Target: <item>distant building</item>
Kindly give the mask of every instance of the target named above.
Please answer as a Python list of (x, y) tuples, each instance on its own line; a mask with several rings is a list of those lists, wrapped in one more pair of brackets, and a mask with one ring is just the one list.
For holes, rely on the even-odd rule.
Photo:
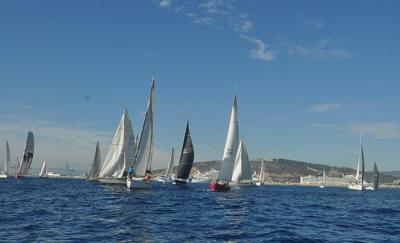
[[(355, 176), (351, 175), (346, 175), (342, 177), (331, 177), (327, 176), (326, 179), (326, 185), (331, 186), (347, 186), (351, 182), (355, 181)], [(311, 175), (304, 177), (300, 177), (300, 182), (301, 184), (312, 185), (321, 185), (323, 182), (323, 177), (321, 176), (312, 176)]]

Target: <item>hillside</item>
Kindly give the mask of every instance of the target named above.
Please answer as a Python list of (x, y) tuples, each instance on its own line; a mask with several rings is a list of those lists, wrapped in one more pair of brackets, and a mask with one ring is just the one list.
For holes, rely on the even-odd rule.
[[(320, 175), (324, 167), (327, 175), (327, 176), (336, 177), (342, 177), (343, 175), (354, 174), (356, 173), (355, 169), (344, 167), (331, 166), (320, 164), (316, 164), (307, 162), (284, 159), (280, 158), (281, 159), (266, 160), (266, 171), (268, 180), (276, 182), (299, 182), (301, 177), (311, 175), (315, 176)], [(202, 173), (210, 171), (211, 169), (218, 170), (220, 169), (220, 161), (206, 161), (204, 162), (196, 162), (193, 164), (192, 173), (199, 171)], [(389, 173), (381, 173), (381, 183), (392, 183), (397, 177)], [(250, 165), (252, 173), (256, 172), (258, 175), (261, 165), (261, 159), (250, 161)], [(366, 174), (367, 182), (372, 177), (372, 173), (367, 171)], [(154, 174), (162, 174), (166, 170), (163, 169), (154, 171)], [(177, 166), (173, 168), (175, 173)]]

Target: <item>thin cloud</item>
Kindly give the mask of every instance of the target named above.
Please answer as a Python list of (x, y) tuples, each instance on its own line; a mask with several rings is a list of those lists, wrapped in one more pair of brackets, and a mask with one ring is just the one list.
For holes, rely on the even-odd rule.
[(172, 2), (172, 0), (160, 0), (159, 3), (159, 7), (162, 8), (166, 8), (170, 6)]
[(321, 21), (317, 19), (309, 19), (305, 21), (304, 24), (305, 25), (313, 28), (319, 30), (325, 27), (325, 24)]
[(354, 54), (348, 50), (344, 48), (338, 48), (333, 46), (333, 42), (331, 38), (326, 38), (319, 41), (312, 46), (308, 47), (301, 45), (297, 45), (293, 46), (288, 49), (288, 53), (293, 56), (306, 57), (319, 60), (330, 61), (335, 60), (346, 59), (350, 58), (354, 56)]
[[(164, 0), (159, 0), (155, 2), (162, 8), (168, 7), (170, 9), (172, 8), (174, 13), (183, 15), (187, 17), (191, 20), (191, 23), (216, 28), (228, 27), (233, 30), (240, 37), (244, 34), (249, 35), (254, 26), (253, 22), (249, 16), (237, 10), (232, 0), (207, 0), (200, 3), (192, 1), (184, 1), (174, 0), (174, 2), (168, 0), (168, 4), (162, 3)], [(245, 39), (256, 46), (250, 50), (250, 57), (253, 58), (264, 61), (271, 61), (275, 59), (274, 53), (265, 41), (257, 37), (246, 37)]]
[(32, 106), (24, 103), (18, 103), (17, 106), (18, 107), (26, 110), (31, 109), (32, 109)]
[(345, 107), (342, 104), (338, 103), (326, 103), (324, 104), (316, 104), (310, 107), (309, 110), (311, 112), (315, 112), (320, 113), (325, 112), (329, 112), (341, 110)]
[(374, 137), (378, 139), (389, 139), (400, 138), (400, 127), (399, 123), (386, 121), (387, 122), (367, 123), (354, 123), (346, 125), (346, 130), (356, 134), (368, 135), (372, 135)]

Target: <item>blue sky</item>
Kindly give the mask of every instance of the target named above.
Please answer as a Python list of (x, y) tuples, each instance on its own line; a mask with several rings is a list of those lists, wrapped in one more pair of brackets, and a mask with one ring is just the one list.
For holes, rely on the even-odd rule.
[[(157, 1), (6, 1), (0, 2), (0, 82), (1, 86), (0, 107), (0, 142), (10, 141), (13, 158), (21, 155), (28, 129), (33, 129), (36, 137), (36, 153), (33, 166), (40, 167), (42, 159), (46, 159), (50, 167), (62, 167), (67, 159), (74, 168), (86, 169), (93, 158), (96, 140), (100, 140), (103, 159), (125, 106), (128, 110), (136, 133), (140, 132), (152, 75), (156, 75), (156, 149), (155, 164), (159, 167), (166, 166), (171, 146), (181, 149), (186, 120), (190, 119), (196, 161), (222, 158), (232, 98), (235, 88), (238, 94), (240, 135), (246, 139), (250, 157), (280, 157), (334, 165), (355, 167), (357, 158), (359, 134), (363, 135), (368, 170), (375, 159), (382, 170), (399, 169), (400, 123), (398, 94), (399, 90), (400, 18), (398, 1), (346, 1), (332, 2), (310, 1), (222, 1), (216, 0), (194, 1), (162, 0)], [(0, 156), (4, 157), (5, 151), (1, 150)]]

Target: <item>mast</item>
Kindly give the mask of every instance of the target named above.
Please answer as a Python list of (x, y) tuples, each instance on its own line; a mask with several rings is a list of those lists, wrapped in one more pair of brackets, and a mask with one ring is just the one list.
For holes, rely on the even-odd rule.
[(363, 187), (365, 172), (365, 165), (364, 158), (363, 147), (361, 143), (361, 152), (360, 150), (361, 156), (360, 154), (361, 160), (361, 186)]
[(140, 139), (138, 145), (137, 150), (134, 161), (134, 164), (136, 176), (144, 177), (148, 172), (149, 169), (151, 169), (153, 151), (154, 149), (154, 116), (155, 94), (155, 90), (154, 79), (152, 79), (150, 93), (142, 129)]
[(237, 116), (237, 98), (236, 93), (233, 99), (229, 125), (226, 142), (220, 170), (219, 179), (223, 181), (231, 181), (234, 166), (235, 162), (235, 158), (238, 150), (239, 142), (239, 130)]
[(174, 148), (172, 148), (172, 150), (170, 160), (166, 171), (165, 180), (170, 180), (172, 175), (173, 166), (174, 162)]
[(189, 128), (189, 120), (187, 123), (184, 140), (182, 148), (181, 153), (178, 170), (177, 174), (177, 178), (183, 180), (189, 179), (188, 178), (193, 164), (194, 158), (194, 150)]
[(233, 169), (232, 181), (237, 182), (239, 182), (245, 180), (251, 180), (252, 178), (251, 172), (250, 169), (250, 165), (247, 151), (244, 140), (242, 138), (239, 145), (239, 149), (236, 156), (234, 170)]

